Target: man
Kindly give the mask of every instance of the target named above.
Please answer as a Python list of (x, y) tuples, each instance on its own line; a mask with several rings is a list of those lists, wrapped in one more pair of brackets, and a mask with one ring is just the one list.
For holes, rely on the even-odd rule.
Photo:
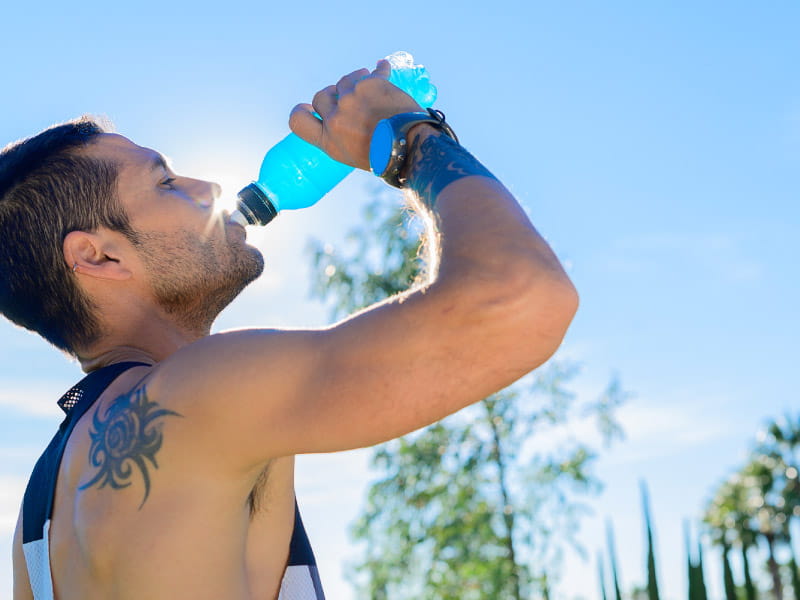
[[(208, 335), (215, 316), (264, 268), (260, 252), (245, 243), (245, 229), (212, 211), (218, 185), (175, 175), (159, 154), (85, 121), (66, 125), (6, 149), (0, 157), (0, 267), (3, 279), (0, 304), (5, 315), (77, 357), (91, 380), (70, 391), (62, 403), (71, 413), (29, 484), (14, 539), (14, 599), (74, 599), (315, 599), (323, 596), (293, 494), (294, 454), (345, 450), (376, 444), (418, 429), (498, 391), (547, 360), (558, 347), (577, 307), (577, 294), (557, 260), (508, 191), (485, 168), (448, 136), (436, 119), (403, 119), (407, 144), (399, 175), (412, 206), (432, 223), (433, 253), (429, 281), (326, 329), (301, 331), (252, 329)], [(382, 60), (374, 71), (360, 70), (345, 76), (291, 112), (291, 129), (336, 159), (362, 169), (370, 168), (370, 142), (379, 120), (422, 110), (411, 98), (387, 82), (390, 66)]]

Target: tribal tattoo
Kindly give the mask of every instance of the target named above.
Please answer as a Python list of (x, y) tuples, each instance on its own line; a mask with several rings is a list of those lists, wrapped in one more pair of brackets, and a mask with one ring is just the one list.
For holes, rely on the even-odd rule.
[(420, 145), (416, 140), (408, 154), (414, 162), (409, 165), (407, 175), (407, 187), (415, 191), (421, 202), (432, 209), (440, 192), (453, 181), (472, 175), (480, 175), (495, 179), (494, 175), (487, 169), (465, 149), (447, 135), (429, 135)]
[(162, 419), (167, 416), (183, 416), (178, 413), (167, 409), (160, 409), (157, 403), (149, 401), (145, 386), (119, 397), (110, 404), (102, 416), (100, 406), (95, 410), (92, 421), (91, 442), (89, 457), (91, 464), (99, 469), (94, 477), (78, 489), (82, 490), (97, 484), (99, 489), (109, 485), (112, 489), (121, 489), (131, 485), (131, 480), (135, 466), (142, 476), (145, 488), (141, 508), (149, 495), (150, 487), (149, 468), (158, 469), (156, 456), (163, 442)]

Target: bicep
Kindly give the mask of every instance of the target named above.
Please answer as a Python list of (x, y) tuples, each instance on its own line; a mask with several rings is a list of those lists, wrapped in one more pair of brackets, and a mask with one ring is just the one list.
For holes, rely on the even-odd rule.
[(518, 334), (507, 314), (494, 314), (492, 310), (466, 310), (447, 299), (431, 298), (429, 294), (413, 294), (401, 301), (383, 304), (319, 334), (320, 356), (293, 414), (288, 416), (286, 430), (295, 436), (284, 441), (294, 446), (296, 452), (330, 452), (374, 445), (419, 429), (487, 396), (516, 380), (531, 368), (530, 357), (503, 353)]

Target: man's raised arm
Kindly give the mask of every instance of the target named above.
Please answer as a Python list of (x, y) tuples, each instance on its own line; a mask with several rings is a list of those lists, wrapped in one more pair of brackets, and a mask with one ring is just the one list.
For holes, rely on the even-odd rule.
[[(403, 173), (411, 204), (428, 219), (432, 261), (429, 282), (373, 306), (325, 330), (284, 332), (253, 330), (221, 334), (199, 342), (170, 359), (174, 373), (194, 369), (198, 376), (191, 382), (164, 384), (194, 398), (192, 412), (204, 413), (200, 399), (225, 394), (225, 412), (210, 400), (205, 414), (227, 451), (248, 464), (287, 454), (335, 451), (376, 444), (418, 429), (498, 391), (546, 361), (559, 346), (577, 308), (577, 293), (558, 261), (508, 190), (464, 148), (430, 125), (420, 123), (409, 131), (410, 153)], [(378, 120), (402, 112), (421, 110), (412, 99), (387, 82), (388, 66), (381, 63), (373, 73), (356, 71), (318, 94), (311, 105), (301, 105), (292, 113), (291, 129), (337, 159), (367, 169), (370, 136)], [(215, 366), (222, 355), (226, 364)]]

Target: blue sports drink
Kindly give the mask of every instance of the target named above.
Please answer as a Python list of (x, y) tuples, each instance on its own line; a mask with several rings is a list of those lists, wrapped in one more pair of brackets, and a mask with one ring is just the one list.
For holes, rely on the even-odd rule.
[[(351, 172), (354, 168), (334, 160), (321, 150), (291, 133), (267, 152), (260, 169), (258, 180), (243, 188), (238, 194), (237, 209), (230, 218), (243, 224), (266, 225), (281, 211), (309, 207), (317, 202)], [(410, 95), (424, 108), (431, 107), (436, 99), (437, 91), (423, 65), (413, 64), (413, 58), (409, 53), (400, 51), (386, 57), (392, 67), (389, 81)]]

